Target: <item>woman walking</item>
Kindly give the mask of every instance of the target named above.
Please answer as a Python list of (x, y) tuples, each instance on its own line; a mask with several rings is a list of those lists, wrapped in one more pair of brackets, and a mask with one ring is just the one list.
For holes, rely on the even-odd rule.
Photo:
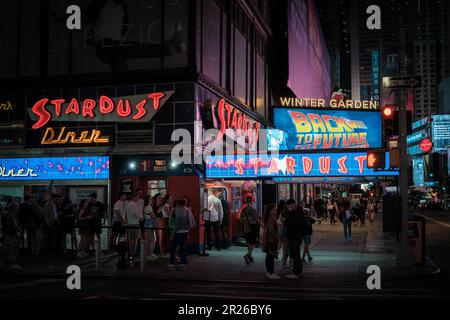
[(309, 209), (305, 208), (303, 211), (305, 218), (305, 228), (304, 245), (304, 249), (302, 259), (303, 262), (306, 262), (306, 255), (308, 255), (308, 262), (311, 262), (313, 259), (310, 253), (310, 246), (312, 242), (312, 237), (313, 231), (312, 224), (315, 224), (316, 220), (311, 217), (311, 213)]
[(367, 209), (370, 222), (373, 226), (374, 223), (375, 215), (375, 205), (373, 197), (372, 199), (371, 197), (367, 206)]
[(270, 280), (276, 280), (281, 278), (274, 273), (274, 261), (278, 254), (278, 247), (280, 239), (278, 228), (277, 213), (277, 207), (273, 204), (267, 206), (264, 217), (263, 247), (263, 248), (266, 253), (265, 266), (266, 264), (266, 278)]

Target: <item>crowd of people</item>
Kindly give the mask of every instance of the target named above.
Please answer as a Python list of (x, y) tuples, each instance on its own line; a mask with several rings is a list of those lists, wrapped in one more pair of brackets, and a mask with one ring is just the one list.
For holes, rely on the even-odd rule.
[[(29, 195), (25, 195), (23, 202), (19, 204), (13, 196), (8, 200), (1, 213), (1, 222), (5, 253), (5, 264), (14, 269), (20, 269), (18, 262), (19, 248), (23, 248), (25, 256), (38, 255), (42, 253), (59, 255), (68, 253), (66, 248), (67, 236), (71, 237), (72, 248), (78, 248), (77, 253), (78, 258), (86, 256), (85, 250), (93, 245), (94, 238), (101, 238), (103, 220), (105, 219), (106, 208), (101, 202), (97, 201), (97, 194), (92, 193), (89, 199), (83, 200), (78, 206), (72, 203), (70, 199), (64, 198), (47, 190), (42, 200), (32, 199)], [(77, 223), (80, 228), (80, 240), (78, 245), (75, 230)]]
[(187, 195), (176, 201), (172, 196), (168, 194), (163, 197), (161, 194), (157, 194), (152, 197), (148, 195), (143, 196), (142, 190), (136, 190), (130, 197), (123, 193), (119, 194), (119, 200), (114, 204), (113, 211), (113, 219), (112, 234), (114, 238), (112, 243), (115, 243), (123, 226), (126, 226), (129, 246), (129, 253), (131, 258), (135, 258), (139, 255), (138, 244), (142, 239), (147, 242), (145, 255), (148, 261), (152, 261), (158, 259), (155, 249), (158, 244), (160, 257), (165, 258), (169, 258), (169, 270), (175, 270), (177, 259), (180, 263), (177, 269), (182, 270), (186, 269), (187, 246), (187, 242), (190, 231), (196, 227), (196, 224), (189, 201)]
[[(312, 242), (313, 228), (314, 224), (329, 220), (330, 225), (336, 225), (339, 221), (343, 227), (345, 241), (352, 241), (352, 226), (359, 222), (362, 227), (366, 225), (365, 218), (367, 214), (371, 224), (374, 223), (377, 206), (373, 198), (367, 199), (357, 196), (349, 198), (342, 197), (334, 199), (323, 199), (320, 195), (313, 201), (302, 201), (298, 206), (295, 199), (281, 200), (278, 205), (273, 204), (266, 206), (262, 219), (258, 218), (257, 210), (253, 205), (253, 197), (246, 198), (246, 206), (240, 211), (240, 219), (243, 226), (243, 231), (247, 246), (247, 252), (244, 256), (245, 265), (251, 265), (254, 261), (252, 254), (262, 229), (261, 247), (266, 254), (265, 264), (266, 268), (266, 277), (271, 280), (280, 279), (275, 273), (275, 261), (281, 252), (281, 261), (284, 268), (291, 268), (293, 272), (286, 276), (290, 279), (302, 278), (303, 264), (312, 262), (313, 259), (310, 248)], [(303, 243), (303, 253), (300, 251)]]

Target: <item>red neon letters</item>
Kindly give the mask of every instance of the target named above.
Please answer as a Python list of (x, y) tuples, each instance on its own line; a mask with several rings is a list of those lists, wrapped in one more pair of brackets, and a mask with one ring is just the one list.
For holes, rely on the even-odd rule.
[[(97, 115), (96, 111), (100, 114), (104, 115), (113, 113), (115, 111), (119, 117), (124, 118), (133, 115), (132, 119), (137, 120), (142, 119), (147, 113), (146, 105), (149, 101), (153, 101), (153, 109), (158, 110), (161, 105), (161, 100), (165, 97), (164, 93), (159, 92), (150, 94), (144, 99), (139, 102), (133, 108), (129, 99), (119, 99), (116, 103), (110, 98), (106, 96), (101, 96), (98, 102), (92, 99), (87, 99), (81, 102), (75, 98), (71, 99), (67, 104), (65, 99), (50, 100), (46, 98), (40, 100), (35, 103), (32, 108), (32, 112), (38, 116), (38, 120), (32, 127), (33, 129), (37, 129), (41, 128), (51, 121), (53, 117), (60, 117), (62, 112), (66, 115), (75, 114), (87, 118), (95, 119)], [(49, 108), (55, 108), (52, 110)]]

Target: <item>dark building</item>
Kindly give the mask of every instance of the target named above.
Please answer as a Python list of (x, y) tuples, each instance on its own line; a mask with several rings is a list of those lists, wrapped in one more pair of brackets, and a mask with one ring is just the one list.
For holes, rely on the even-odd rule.
[[(204, 207), (201, 189), (204, 184), (202, 166), (172, 163), (171, 150), (177, 142), (170, 139), (175, 129), (185, 129), (194, 141), (189, 145), (200, 145), (200, 152), (205, 146), (204, 133), (206, 129), (227, 127), (263, 128), (270, 124), (267, 118), (270, 98), (267, 46), (271, 33), (267, 1), (195, 0), (170, 1), (164, 0), (139, 1), (127, 0), (74, 1), (82, 9), (82, 30), (67, 30), (65, 2), (48, 0), (26, 2), (3, 2), (0, 6), (0, 64), (0, 103), (11, 107), (1, 111), (0, 158), (8, 171), (15, 175), (22, 165), (9, 160), (15, 158), (25, 163), (36, 158), (45, 159), (50, 168), (35, 176), (33, 170), (19, 179), (2, 175), (1, 194), (23, 197), (24, 193), (39, 197), (49, 185), (64, 196), (71, 197), (87, 189), (101, 191), (103, 200), (111, 206), (117, 199), (119, 191), (130, 192), (139, 187), (146, 194), (170, 194), (177, 198), (188, 195), (197, 218)], [(84, 165), (67, 167), (68, 162), (88, 160), (84, 157), (107, 157), (88, 161), (103, 161), (103, 171), (109, 168), (109, 173), (96, 180), (96, 171), (85, 175)], [(218, 123), (217, 105), (222, 98), (234, 122)], [(47, 114), (42, 109), (49, 111), (50, 120), (39, 125), (35, 122)], [(55, 164), (62, 168), (57, 178), (49, 174)], [(52, 164), (55, 157), (68, 159), (66, 163)], [(140, 113), (145, 108), (144, 117)]]

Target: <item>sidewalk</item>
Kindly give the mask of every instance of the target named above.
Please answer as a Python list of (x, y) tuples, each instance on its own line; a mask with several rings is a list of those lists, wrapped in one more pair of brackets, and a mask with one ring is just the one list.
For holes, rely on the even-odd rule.
[[(260, 282), (265, 281), (265, 267), (264, 263), (265, 255), (260, 248), (255, 249), (254, 255), (255, 263), (249, 266), (245, 266), (243, 257), (246, 252), (246, 248), (240, 247), (232, 247), (228, 250), (216, 251), (209, 251), (210, 256), (204, 257), (196, 255), (188, 255), (189, 262), (186, 272), (167, 271), (168, 259), (161, 258), (152, 262), (146, 262), (146, 269), (144, 273), (140, 272), (138, 260), (135, 265), (124, 270), (117, 270), (112, 253), (104, 253), (101, 271), (95, 271), (95, 256), (83, 259), (65, 258), (52, 258), (40, 257), (21, 262), (23, 269), (13, 273), (24, 276), (39, 275), (50, 277), (67, 277), (66, 272), (67, 266), (74, 264), (81, 266), (84, 277), (127, 278), (163, 280), (165, 279), (190, 281)], [(373, 265), (381, 266), (383, 280), (423, 276), (433, 271), (431, 266), (403, 269), (396, 269), (395, 264), (394, 242), (389, 236), (381, 232), (381, 222), (379, 218), (373, 226), (369, 224), (365, 227), (353, 226), (353, 242), (345, 242), (341, 225), (330, 226), (327, 222), (314, 226), (314, 232), (311, 250), (314, 260), (304, 266), (304, 281), (342, 283), (354, 281), (365, 283), (359, 280), (368, 278), (366, 271), (368, 266)], [(288, 269), (283, 269), (279, 260), (275, 264), (276, 272), (283, 277), (291, 271)]]

